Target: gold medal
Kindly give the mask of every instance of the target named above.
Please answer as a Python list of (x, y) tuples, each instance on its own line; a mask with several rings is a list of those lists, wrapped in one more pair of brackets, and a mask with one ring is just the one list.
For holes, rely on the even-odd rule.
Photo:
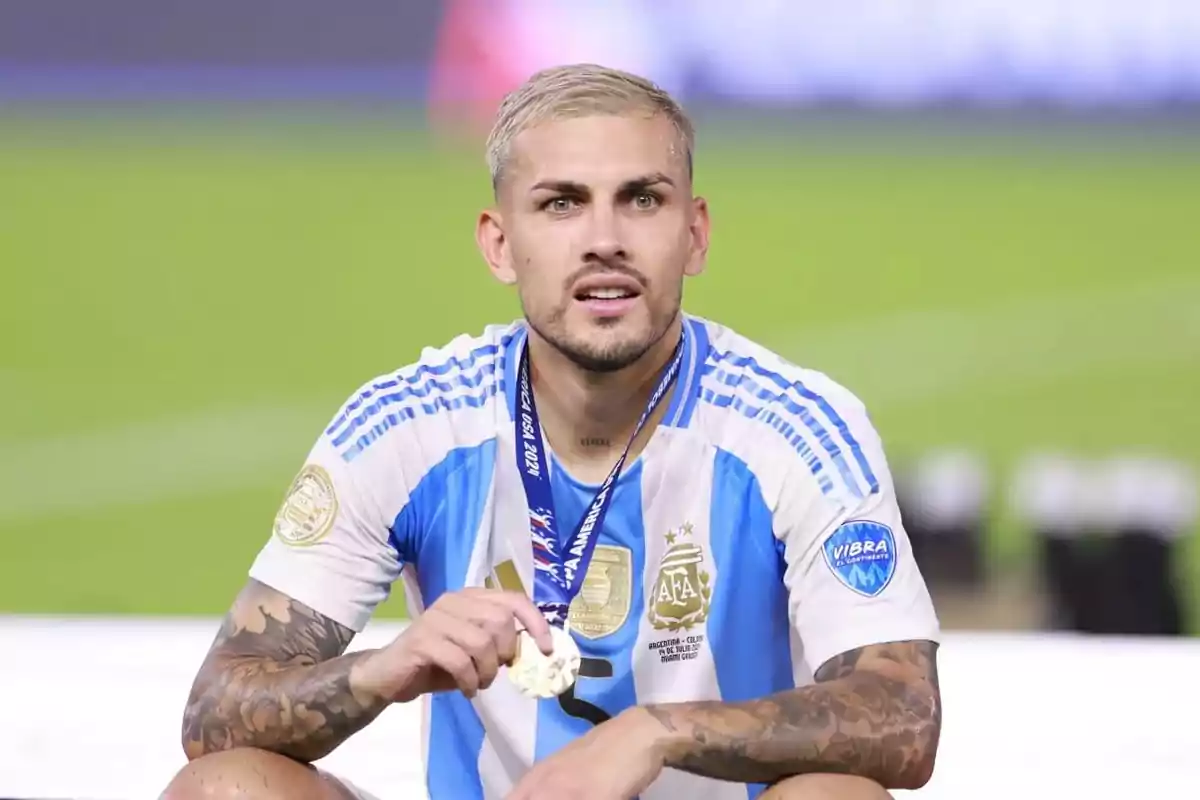
[(518, 654), (508, 669), (509, 678), (525, 696), (536, 698), (549, 698), (559, 696), (574, 684), (578, 676), (581, 658), (580, 650), (568, 631), (556, 626), (550, 626), (554, 650), (548, 656), (542, 653), (532, 636), (526, 631), (521, 631), (518, 636)]

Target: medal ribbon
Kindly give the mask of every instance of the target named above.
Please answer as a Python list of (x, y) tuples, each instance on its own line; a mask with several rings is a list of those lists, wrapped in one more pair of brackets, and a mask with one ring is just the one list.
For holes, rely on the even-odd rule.
[(599, 488), (575, 530), (565, 543), (561, 540), (556, 519), (547, 459), (539, 420), (532, 392), (527, 340), (523, 349), (518, 370), (518, 413), (515, 420), (516, 456), (526, 495), (534, 560), (534, 602), (550, 624), (562, 627), (566, 622), (570, 603), (581, 589), (606, 514), (611, 504), (614, 485), (623, 467), (633, 442), (664, 397), (679, 373), (683, 354), (683, 333), (671, 360), (664, 371), (622, 454)]

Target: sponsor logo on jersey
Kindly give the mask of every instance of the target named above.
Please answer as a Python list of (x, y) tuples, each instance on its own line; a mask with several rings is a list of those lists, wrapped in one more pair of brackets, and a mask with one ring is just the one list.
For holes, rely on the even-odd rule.
[(828, 537), (823, 545), (824, 557), (829, 567), (842, 583), (852, 590), (866, 597), (877, 597), (886, 587), (892, 578), (896, 567), (895, 538), (891, 529), (884, 524), (870, 521), (852, 521), (843, 524)]
[(660, 560), (657, 574), (647, 604), (649, 621), (655, 629), (674, 632), (691, 629), (707, 620), (712, 592), (710, 573), (704, 569), (705, 555), (702, 547), (691, 540), (693, 528), (692, 523), (686, 523), (679, 528), (669, 531), (665, 536), (668, 547)]
[(273, 528), (276, 538), (290, 546), (305, 546), (315, 544), (329, 532), (337, 514), (338, 504), (332, 481), (322, 466), (306, 465), (293, 482), (283, 503), (275, 518)]

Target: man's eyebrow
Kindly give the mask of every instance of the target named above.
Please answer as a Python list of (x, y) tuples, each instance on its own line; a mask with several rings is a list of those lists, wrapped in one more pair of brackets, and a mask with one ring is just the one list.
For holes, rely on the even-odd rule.
[(550, 190), (557, 193), (570, 194), (584, 194), (588, 193), (587, 187), (575, 181), (558, 179), (546, 179), (533, 184), (530, 188), (530, 192), (535, 192), (541, 190)]
[(665, 184), (674, 188), (674, 182), (666, 174), (659, 172), (655, 172), (632, 179), (622, 184), (622, 189), (625, 190), (645, 188), (657, 184)]
[[(544, 179), (533, 184), (530, 188), (530, 192), (549, 190), (557, 193), (585, 195), (591, 193), (588, 187), (575, 181), (563, 179)], [(655, 172), (633, 178), (622, 183), (621, 192), (626, 193), (630, 191), (641, 189), (657, 184), (663, 184), (674, 187), (674, 181), (664, 173)]]

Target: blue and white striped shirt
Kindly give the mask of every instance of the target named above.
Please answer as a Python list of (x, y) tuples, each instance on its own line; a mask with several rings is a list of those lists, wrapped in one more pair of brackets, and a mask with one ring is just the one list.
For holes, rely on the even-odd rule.
[[(642, 453), (621, 475), (582, 590), (571, 606), (570, 628), (590, 666), (575, 688), (575, 697), (610, 716), (636, 704), (705, 700), (743, 701), (809, 683), (820, 664), (842, 652), (873, 643), (939, 637), (938, 620), (904, 532), (882, 444), (858, 398), (821, 373), (801, 368), (715, 322), (686, 315), (683, 366), (665, 414)], [(371, 381), (352, 396), (317, 440), (250, 575), (358, 631), (399, 578), (414, 616), (447, 592), (473, 586), (531, 587), (533, 566), (526, 503), (514, 453), (515, 371), (527, 329), (520, 321), (424, 351), (418, 362)], [(501, 798), (531, 765), (587, 731), (594, 722), (556, 700), (529, 700), (503, 678), (471, 700), (455, 692), (426, 697), (423, 736), (428, 791), (433, 799)], [(724, 783), (668, 769), (645, 793), (644, 800), (686, 797), (707, 800), (756, 797), (764, 787)], [(570, 532), (596, 492), (552, 462), (552, 484), (560, 525)]]

